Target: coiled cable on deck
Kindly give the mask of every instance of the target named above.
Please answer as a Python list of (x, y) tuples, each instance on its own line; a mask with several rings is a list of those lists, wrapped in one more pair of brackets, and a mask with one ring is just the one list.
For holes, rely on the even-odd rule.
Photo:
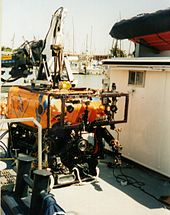
[[(162, 200), (158, 198), (154, 195), (144, 189), (143, 186), (145, 186), (145, 183), (140, 181), (139, 181), (133, 177), (128, 175), (124, 173), (122, 169), (124, 167), (120, 166), (112, 166), (113, 168), (113, 175), (118, 183), (122, 185), (123, 186), (131, 185), (132, 186), (139, 189), (141, 191), (151, 197), (163, 205), (161, 206), (165, 208), (168, 206), (169, 208), (169, 205), (165, 204)], [(120, 173), (121, 174), (116, 174), (115, 171), (115, 169), (119, 169)]]
[(143, 186), (146, 184), (137, 180), (133, 177), (128, 175), (125, 175), (122, 170), (122, 168), (120, 165), (119, 168), (120, 174), (116, 175), (115, 172), (115, 168), (113, 168), (113, 174), (116, 179), (116, 181), (122, 185), (124, 181), (124, 184), (129, 185), (131, 185), (137, 188), (140, 188), (141, 190), (142, 186)]
[[(139, 181), (133, 177), (123, 173), (122, 166), (117, 166), (115, 167), (117, 168), (113, 167), (113, 175), (115, 178), (117, 182), (123, 186), (131, 185), (132, 186), (139, 189), (141, 191), (154, 199), (165, 206), (165, 204), (158, 198), (144, 189), (143, 186), (145, 186), (145, 183), (140, 181)], [(119, 169), (116, 167), (119, 167), (120, 174), (116, 174), (115, 171), (115, 169)]]

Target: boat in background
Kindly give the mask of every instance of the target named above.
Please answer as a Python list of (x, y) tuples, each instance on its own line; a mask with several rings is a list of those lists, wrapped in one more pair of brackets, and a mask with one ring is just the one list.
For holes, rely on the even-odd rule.
[(1, 52), (1, 67), (10, 67), (14, 65), (15, 61), (13, 58), (13, 53), (12, 52), (2, 51)]
[(114, 38), (120, 40), (124, 39), (128, 39), (134, 42), (136, 46), (135, 51), (135, 56), (138, 57), (159, 57), (166, 56), (170, 55), (170, 21), (169, 23), (170, 17), (170, 8), (164, 10), (160, 10), (152, 13), (146, 13), (138, 15), (129, 19), (123, 20), (114, 24), (110, 32), (110, 35)]
[[(90, 55), (82, 53), (83, 54), (76, 55), (72, 55), (68, 56), (68, 60), (70, 61), (71, 71), (72, 69), (73, 74), (80, 74), (84, 75), (95, 74), (93, 75), (98, 74), (98, 75), (103, 74), (103, 69), (101, 65), (101, 61), (97, 59), (94, 59), (98, 57), (97, 55), (95, 56)], [(108, 58), (105, 56), (101, 59), (106, 58)]]

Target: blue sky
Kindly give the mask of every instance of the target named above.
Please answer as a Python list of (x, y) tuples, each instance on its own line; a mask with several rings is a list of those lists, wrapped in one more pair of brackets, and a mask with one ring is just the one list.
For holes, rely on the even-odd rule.
[[(68, 10), (67, 15), (65, 19), (64, 32), (65, 49), (68, 51), (73, 51), (73, 25), (74, 27), (74, 50), (77, 52), (84, 52), (87, 48), (90, 52), (99, 54), (108, 53), (112, 43), (112, 39), (109, 33), (114, 23), (115, 23), (121, 19), (127, 19), (142, 13), (152, 12), (170, 7), (170, 0), (0, 0), (2, 2), (1, 15), (2, 18), (1, 23), (1, 45), (10, 46), (14, 45), (14, 49), (19, 46), (26, 40), (33, 40), (33, 38), (40, 39), (44, 39), (49, 27), (52, 15), (58, 8), (62, 6)], [(127, 43), (124, 43), (122, 48), (127, 49)], [(12, 43), (12, 39), (14, 39), (14, 43)]]

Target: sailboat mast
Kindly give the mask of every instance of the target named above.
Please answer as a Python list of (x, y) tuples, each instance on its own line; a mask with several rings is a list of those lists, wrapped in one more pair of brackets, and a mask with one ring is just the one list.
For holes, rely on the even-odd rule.
[(86, 36), (86, 53), (88, 53), (88, 33)]
[(91, 32), (90, 45), (90, 53), (92, 56), (92, 42), (93, 30), (93, 26), (91, 26)]

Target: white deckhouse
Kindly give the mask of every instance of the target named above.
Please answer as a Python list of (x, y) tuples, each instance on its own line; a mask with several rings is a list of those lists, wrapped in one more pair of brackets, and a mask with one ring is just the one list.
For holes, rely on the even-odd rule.
[(120, 39), (129, 39), (135, 43), (135, 58), (115, 58), (103, 61), (103, 65), (106, 77), (105, 82), (116, 83), (117, 89), (118, 91), (127, 92), (129, 93), (129, 100), (128, 123), (119, 126), (123, 127), (120, 136), (120, 141), (123, 146), (123, 156), (152, 169), (166, 176), (170, 177), (170, 51), (170, 21), (170, 9), (162, 11), (158, 11), (154, 13), (141, 15), (128, 20), (124, 20), (114, 25), (110, 33), (113, 38)]

